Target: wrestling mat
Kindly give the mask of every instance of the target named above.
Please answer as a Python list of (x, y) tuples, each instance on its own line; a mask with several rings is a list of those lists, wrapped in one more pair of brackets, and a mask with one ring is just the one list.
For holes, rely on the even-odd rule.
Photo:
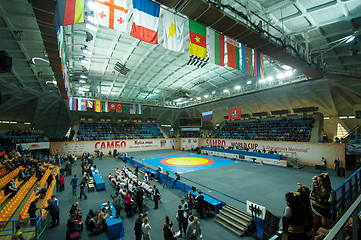
[(173, 173), (177, 172), (178, 173), (184, 173), (196, 171), (233, 164), (238, 163), (236, 162), (224, 159), (213, 157), (194, 154), (187, 154), (185, 155), (179, 155), (166, 157), (162, 157), (143, 159), (142, 161), (155, 167), (161, 166), (164, 170)]

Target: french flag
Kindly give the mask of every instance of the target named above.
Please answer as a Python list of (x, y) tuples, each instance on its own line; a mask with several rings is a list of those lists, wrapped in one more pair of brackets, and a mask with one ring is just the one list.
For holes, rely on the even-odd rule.
[(209, 111), (207, 112), (203, 112), (202, 115), (202, 119), (203, 123), (205, 121), (211, 121), (213, 116), (213, 111)]
[(153, 44), (158, 44), (157, 38), (159, 17), (160, 11), (160, 5), (156, 3), (149, 0), (133, 0), (133, 14), (134, 20), (132, 25), (131, 36), (140, 40)]

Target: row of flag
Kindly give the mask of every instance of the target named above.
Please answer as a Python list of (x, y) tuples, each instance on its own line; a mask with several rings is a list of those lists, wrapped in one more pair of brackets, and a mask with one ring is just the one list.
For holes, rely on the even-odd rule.
[[(237, 108), (228, 109), (228, 119), (240, 119), (241, 117), (241, 107), (237, 107)], [(211, 121), (213, 118), (213, 111), (210, 111), (206, 112), (202, 112), (202, 120), (203, 122), (207, 121)]]
[[(225, 36), (190, 19), (189, 20), (189, 53), (200, 58), (205, 58), (209, 57), (209, 62), (222, 66), (228, 66), (240, 70), (245, 74), (264, 78), (263, 54), (254, 50), (227, 37), (225, 42)], [(160, 5), (150, 0), (133, 0), (133, 21), (130, 35), (135, 38), (153, 44), (158, 44), (158, 30), (160, 11)], [(114, 0), (94, 0), (95, 7), (95, 16), (99, 25), (125, 32), (127, 31), (128, 22), (131, 14), (131, 9), (128, 5), (128, 1)], [(163, 23), (164, 41), (163, 46), (167, 49), (179, 52), (184, 52), (184, 27), (186, 19), (164, 9), (162, 9), (163, 15)], [(84, 22), (84, 0), (57, 0), (54, 22), (55, 25), (66, 25)]]
[(107, 112), (127, 113), (132, 114), (143, 114), (143, 108), (142, 104), (127, 104), (115, 102), (110, 102), (94, 100), (89, 100), (81, 98), (78, 98), (68, 97), (69, 101), (69, 109), (73, 111), (90, 111), (91, 108), (95, 112), (100, 112), (98, 113)]

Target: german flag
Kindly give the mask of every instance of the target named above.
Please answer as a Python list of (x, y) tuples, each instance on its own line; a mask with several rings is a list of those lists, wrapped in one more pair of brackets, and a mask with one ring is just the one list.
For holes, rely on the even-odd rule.
[(57, 26), (64, 25), (68, 25), (75, 24), (80, 22), (84, 22), (84, 0), (57, 0), (56, 5), (54, 17), (53, 24)]
[(206, 44), (206, 27), (190, 19), (189, 20), (189, 31), (190, 37), (189, 52), (190, 54), (201, 58), (205, 58), (207, 57)]

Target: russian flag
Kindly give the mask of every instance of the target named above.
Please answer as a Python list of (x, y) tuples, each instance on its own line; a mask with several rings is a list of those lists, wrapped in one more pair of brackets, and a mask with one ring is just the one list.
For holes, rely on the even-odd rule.
[(77, 99), (72, 97), (70, 97), (69, 100), (69, 109), (73, 111), (74, 111), (78, 110), (76, 109), (76, 105)]
[(203, 123), (205, 121), (211, 121), (213, 116), (213, 111), (209, 111), (207, 112), (203, 112), (202, 115), (202, 119)]
[(131, 36), (143, 41), (153, 44), (158, 44), (157, 37), (157, 33), (159, 19), (160, 9), (160, 5), (156, 3), (149, 0), (133, 0), (133, 16), (134, 20), (132, 25)]

